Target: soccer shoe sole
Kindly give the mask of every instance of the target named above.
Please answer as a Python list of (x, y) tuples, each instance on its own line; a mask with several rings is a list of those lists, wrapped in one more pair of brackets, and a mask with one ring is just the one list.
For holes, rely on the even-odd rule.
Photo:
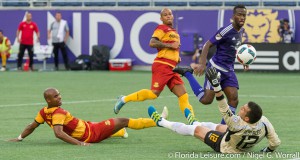
[(161, 117), (165, 119), (168, 119), (169, 111), (168, 113), (168, 109), (165, 105), (161, 114)]
[(114, 107), (114, 113), (117, 114), (118, 114), (121, 109), (125, 104), (124, 101), (123, 103), (121, 98), (124, 96), (122, 95), (118, 97), (117, 100), (117, 101)]
[(191, 72), (189, 73), (193, 74), (193, 69), (190, 67), (177, 67), (173, 69), (173, 72), (180, 74), (181, 76), (185, 76), (183, 75), (187, 72)]

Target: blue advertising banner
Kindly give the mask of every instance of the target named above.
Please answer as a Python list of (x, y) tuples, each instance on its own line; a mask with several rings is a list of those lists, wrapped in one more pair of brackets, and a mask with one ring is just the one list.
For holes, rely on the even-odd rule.
[[(111, 58), (129, 58), (133, 60), (133, 65), (150, 65), (155, 57), (157, 50), (149, 47), (149, 42), (153, 32), (157, 25), (161, 23), (159, 11), (155, 10), (151, 11), (113, 10), (60, 10), (64, 19), (68, 22), (70, 29), (70, 38), (67, 44), (69, 51), (69, 55), (71, 60), (82, 54), (92, 54), (92, 45), (108, 45), (111, 49)], [(208, 40), (220, 27), (229, 23), (232, 15), (232, 10), (174, 10), (174, 27), (177, 28), (181, 38), (181, 51), (192, 54), (198, 42), (198, 37), (202, 37), (204, 42)], [(278, 42), (280, 37), (277, 32), (277, 28), (281, 19), (285, 18), (289, 19), (291, 27), (295, 29), (295, 40), (300, 43), (300, 33), (297, 32), (296, 27), (300, 25), (300, 11), (288, 10), (256, 9), (258, 10), (249, 9), (245, 26), (246, 33), (244, 39), (244, 43), (274, 43)], [(20, 10), (1, 10), (0, 14), (5, 16), (5, 20), (0, 21), (0, 29), (4, 30), (4, 35), (8, 37), (15, 46), (16, 44), (16, 33), (19, 23), (24, 20), (26, 11)], [(51, 45), (51, 39), (47, 40), (47, 31), (50, 25), (54, 20), (55, 11), (51, 10), (32, 10), (33, 21), (37, 23), (41, 34), (41, 44), (45, 45), (47, 44)], [(191, 55), (182, 55), (182, 66), (191, 63)]]

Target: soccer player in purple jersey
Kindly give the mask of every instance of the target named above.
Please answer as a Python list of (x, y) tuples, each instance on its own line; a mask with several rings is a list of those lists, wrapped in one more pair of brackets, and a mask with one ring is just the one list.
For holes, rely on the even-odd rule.
[[(213, 88), (206, 77), (203, 88), (192, 75), (195, 71), (195, 75), (202, 76), (207, 66), (208, 67), (215, 67), (220, 74), (220, 83), (223, 90), (228, 100), (228, 103), (233, 113), (235, 113), (236, 108), (238, 104), (238, 87), (239, 89), (238, 81), (236, 75), (234, 71), (234, 64), (236, 52), (237, 48), (242, 44), (242, 36), (244, 32), (244, 28), (242, 28), (244, 24), (246, 19), (246, 15), (247, 11), (244, 5), (236, 5), (233, 10), (232, 23), (229, 24), (221, 28), (206, 42), (204, 46), (199, 60), (199, 64), (191, 65), (191, 68), (184, 68), (176, 67), (173, 71), (178, 73), (182, 75), (187, 78), (194, 93), (202, 104), (211, 104), (215, 96)], [(213, 45), (216, 45), (217, 50), (214, 56), (206, 64), (208, 52)], [(248, 70), (249, 66), (244, 65), (244, 70)], [(221, 124), (225, 124), (224, 120), (222, 120)]]

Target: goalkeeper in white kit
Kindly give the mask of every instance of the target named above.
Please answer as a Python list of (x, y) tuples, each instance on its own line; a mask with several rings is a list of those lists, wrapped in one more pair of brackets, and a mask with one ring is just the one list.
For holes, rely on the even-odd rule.
[(254, 102), (249, 102), (241, 107), (238, 115), (233, 115), (231, 111), (223, 94), (219, 81), (218, 74), (215, 68), (207, 68), (206, 75), (211, 84), (214, 88), (215, 94), (219, 109), (227, 125), (215, 124), (211, 122), (198, 122), (195, 118), (191, 113), (189, 109), (185, 108), (185, 115), (190, 125), (178, 122), (172, 122), (167, 120), (163, 118), (157, 113), (156, 109), (152, 105), (148, 109), (148, 114), (157, 124), (159, 126), (170, 129), (181, 135), (189, 135), (198, 138), (217, 152), (226, 153), (239, 153), (248, 151), (257, 144), (265, 137), (267, 138), (269, 143), (267, 147), (264, 148), (260, 151), (265, 152), (272, 152), (279, 146), (281, 142), (272, 125), (268, 119), (264, 116), (262, 116), (262, 110), (259, 105)]

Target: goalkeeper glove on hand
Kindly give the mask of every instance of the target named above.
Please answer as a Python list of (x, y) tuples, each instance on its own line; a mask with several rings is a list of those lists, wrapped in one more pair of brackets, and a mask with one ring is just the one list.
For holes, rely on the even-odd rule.
[(259, 152), (273, 152), (275, 150), (272, 150), (268, 147), (266, 147), (260, 150), (262, 151)]
[(211, 84), (214, 88), (214, 91), (217, 92), (221, 91), (221, 89), (219, 79), (220, 78), (218, 74), (218, 73), (214, 67), (209, 68), (207, 69), (205, 74), (207, 78)]

